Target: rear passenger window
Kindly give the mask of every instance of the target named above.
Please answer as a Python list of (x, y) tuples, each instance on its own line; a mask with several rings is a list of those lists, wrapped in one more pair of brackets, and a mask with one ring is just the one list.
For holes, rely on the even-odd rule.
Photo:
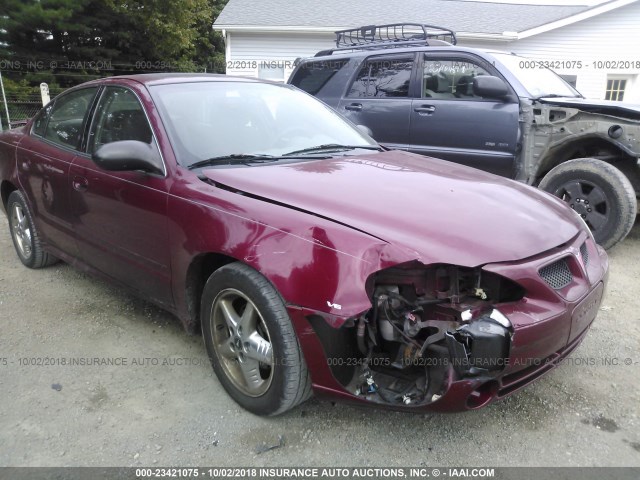
[(374, 57), (367, 60), (361, 68), (348, 93), (348, 97), (365, 98), (408, 97), (412, 69), (413, 67), (413, 57)]
[(425, 56), (423, 70), (423, 98), (481, 100), (483, 97), (473, 94), (473, 81), (475, 77), (483, 75), (491, 75), (488, 71), (476, 64), (465, 59), (453, 60), (436, 59)]
[[(97, 88), (84, 88), (86, 89), (77, 90), (63, 96), (56, 100), (51, 111), (44, 135), (46, 139), (58, 144), (76, 149), (81, 137), (85, 118), (97, 90)], [(37, 124), (36, 129), (42, 127)]]
[(336, 73), (340, 71), (348, 62), (347, 60), (332, 60), (328, 61), (323, 61), (304, 63), (297, 71), (290, 83), (312, 95), (316, 95)]

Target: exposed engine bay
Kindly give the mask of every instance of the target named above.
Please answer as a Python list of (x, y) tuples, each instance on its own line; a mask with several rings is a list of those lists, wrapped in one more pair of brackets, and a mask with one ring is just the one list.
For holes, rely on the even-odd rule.
[(492, 377), (503, 371), (508, 362), (513, 331), (511, 323), (496, 307), (499, 303), (516, 301), (524, 297), (524, 290), (514, 282), (479, 268), (466, 268), (448, 265), (439, 265), (426, 268), (419, 264), (397, 267), (379, 272), (370, 279), (372, 306), (370, 310), (342, 327), (342, 339), (334, 338), (324, 342), (332, 371), (347, 390), (371, 402), (402, 405), (424, 405), (434, 402), (445, 393), (451, 380), (469, 377)]

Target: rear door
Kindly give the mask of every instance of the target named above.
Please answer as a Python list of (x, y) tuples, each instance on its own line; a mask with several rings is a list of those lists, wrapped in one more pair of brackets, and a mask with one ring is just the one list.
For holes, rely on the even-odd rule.
[(76, 254), (75, 234), (72, 223), (72, 210), (70, 204), (70, 183), (69, 174), (70, 166), (78, 153), (84, 129), (98, 88), (91, 87), (72, 91), (59, 97), (55, 101), (40, 112), (34, 121), (31, 132), (21, 142), (17, 151), (19, 179), (29, 201), (37, 227), (43, 240), (48, 244), (72, 256)]
[(380, 143), (396, 148), (407, 149), (410, 142), (410, 134), (409, 130), (412, 102), (411, 81), (415, 73), (414, 62), (415, 54), (411, 53), (368, 57), (362, 64), (345, 93), (338, 106), (337, 110), (354, 123), (369, 127), (373, 133), (373, 138)]
[(482, 75), (500, 76), (492, 66), (478, 57), (464, 54), (449, 54), (421, 53), (419, 63), (421, 86), (420, 98), (414, 99), (411, 106), (410, 135), (411, 151), (464, 164), (511, 178), (514, 174), (514, 162), (519, 140), (519, 105), (515, 94), (506, 99), (483, 98), (473, 93), (473, 78)]

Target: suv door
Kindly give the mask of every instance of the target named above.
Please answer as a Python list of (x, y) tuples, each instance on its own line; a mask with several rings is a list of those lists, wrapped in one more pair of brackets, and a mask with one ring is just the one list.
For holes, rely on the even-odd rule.
[(77, 156), (71, 168), (72, 188), (71, 194), (79, 254), (84, 262), (112, 278), (121, 282), (145, 296), (165, 305), (171, 306), (170, 259), (166, 213), (168, 194), (168, 178), (164, 175), (157, 175), (136, 171), (108, 171), (100, 169), (91, 159), (91, 154), (104, 144), (125, 140), (138, 140), (157, 147), (153, 133), (144, 109), (137, 96), (132, 90), (121, 86), (109, 86), (104, 89), (98, 102), (90, 128), (85, 154)]
[(71, 91), (60, 96), (41, 111), (33, 122), (30, 134), (24, 137), (17, 151), (18, 173), (21, 185), (26, 195), (33, 213), (33, 218), (44, 242), (71, 256), (76, 254), (75, 233), (72, 224), (72, 213), (70, 205), (70, 185), (69, 174), (70, 166), (78, 153), (86, 123), (98, 88), (91, 87)]
[(502, 98), (489, 98), (476, 95), (473, 88), (473, 77), (484, 75), (500, 76), (496, 70), (486, 62), (469, 55), (422, 53), (419, 62), (421, 81), (421, 98), (412, 100), (410, 128), (411, 151), (444, 159), (474, 167), (504, 176), (513, 177), (515, 156), (518, 149), (519, 133), (519, 104), (515, 94)]
[(394, 148), (407, 148), (409, 144), (409, 135), (410, 115), (412, 102), (411, 95), (411, 80), (414, 74), (415, 54), (406, 54), (401, 54), (369, 57), (364, 61), (347, 90), (345, 95), (341, 100), (337, 110), (354, 123), (364, 125), (370, 128), (373, 133), (373, 137), (379, 142)]

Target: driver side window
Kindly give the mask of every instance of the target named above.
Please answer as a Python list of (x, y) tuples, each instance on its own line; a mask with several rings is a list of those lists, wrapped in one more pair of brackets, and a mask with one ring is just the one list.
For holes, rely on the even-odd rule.
[(107, 87), (100, 100), (90, 132), (89, 143), (89, 153), (93, 153), (104, 144), (125, 140), (135, 140), (151, 144), (153, 139), (152, 131), (142, 106), (134, 93), (124, 87)]
[(475, 94), (473, 87), (473, 81), (475, 77), (486, 75), (491, 75), (488, 71), (476, 64), (465, 59), (449, 59), (431, 58), (425, 54), (423, 70), (423, 98), (446, 99), (453, 100), (457, 99), (470, 100), (481, 100), (484, 98)]

